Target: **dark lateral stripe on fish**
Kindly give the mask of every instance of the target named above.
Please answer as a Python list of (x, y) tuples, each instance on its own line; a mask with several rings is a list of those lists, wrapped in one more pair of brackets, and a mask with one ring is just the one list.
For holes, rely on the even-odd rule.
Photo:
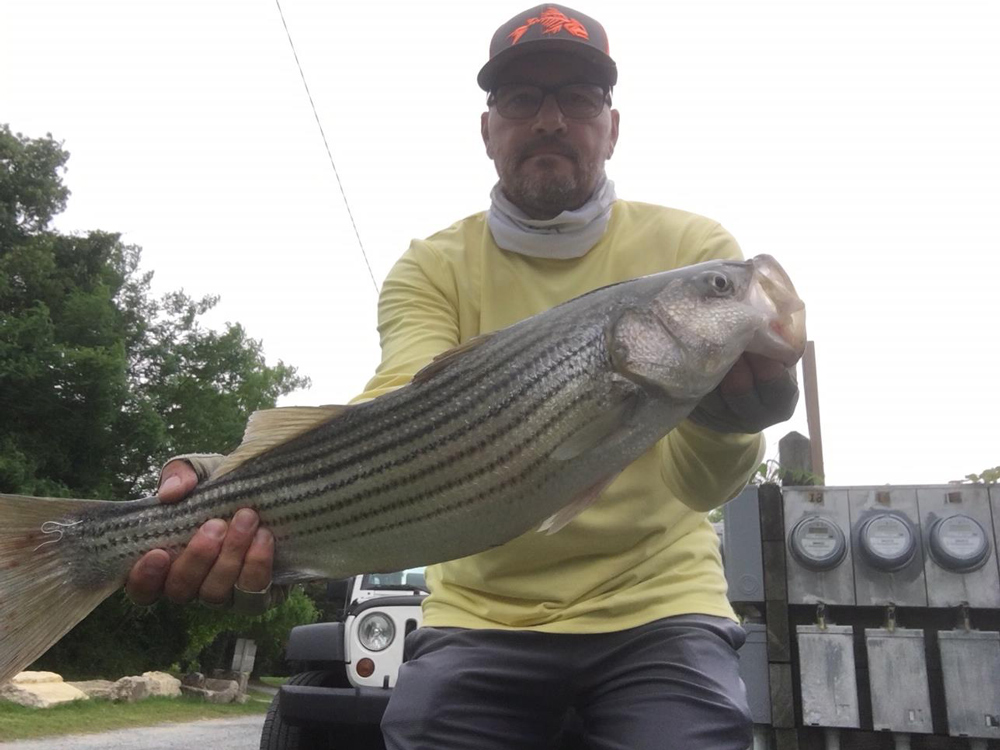
[[(338, 541), (346, 538), (363, 537), (407, 526), (442, 516), (450, 512), (464, 509), (490, 498), (495, 498), (499, 493), (512, 488), (522, 483), (524, 475), (531, 473), (546, 461), (548, 454), (537, 458), (529, 464), (528, 470), (518, 477), (509, 477), (501, 481), (491, 492), (487, 492), (455, 502), (449, 505), (438, 507), (419, 515), (395, 522), (388, 523), (359, 532), (337, 538)], [(313, 534), (314, 530), (308, 530), (295, 537), (299, 538)], [(500, 463), (493, 463), (491, 470), (497, 467)], [(455, 486), (461, 486), (457, 481)]]
[[(489, 442), (513, 430), (518, 424), (518, 420), (511, 420), (502, 431), (496, 432), (476, 445), (474, 449), (465, 449), (457, 454), (405, 477), (380, 485), (366, 487), (359, 492), (333, 504), (270, 519), (270, 524), (276, 528), (341, 511), (371, 498), (417, 482), (436, 473), (454, 466), (455, 462), (471, 456), (477, 450), (484, 450)], [(258, 503), (258, 511), (265, 511), (306, 502), (326, 493), (342, 489), (362, 480), (376, 476), (382, 472), (370, 471), (363, 475), (358, 475), (303, 492), (295, 497), (282, 500)], [(398, 501), (327, 527), (334, 528), (346, 526), (356, 520), (384, 514), (447, 490), (450, 483), (441, 486), (433, 487), (401, 505)], [(97, 546), (101, 550), (156, 538), (166, 533), (190, 533), (202, 522), (198, 521), (187, 525), (169, 530), (152, 530)], [(529, 439), (519, 442), (517, 447), (503, 458), (490, 464), (494, 469), (518, 453), (525, 450), (556, 421), (578, 404), (579, 398), (544, 424)], [(547, 397), (564, 386), (565, 380), (552, 384), (543, 397)], [(311, 534), (311, 529), (305, 533), (297, 532), (277, 537), (283, 539)], [(324, 475), (320, 474), (309, 478), (318, 479)], [(476, 471), (476, 477), (483, 472)], [(116, 557), (126, 557), (127, 553)]]
[[(338, 463), (318, 467), (310, 471), (264, 483), (252, 483), (242, 476), (227, 482), (223, 481), (207, 489), (203, 495), (204, 502), (196, 508), (182, 507), (168, 518), (179, 523), (169, 530), (149, 529), (142, 534), (110, 539), (93, 547), (101, 551), (120, 545), (157, 538), (165, 533), (187, 533), (201, 525), (215, 508), (238, 503), (247, 497), (282, 489), (289, 490), (295, 486), (328, 476), (396, 449), (415, 444), (421, 437), (441, 431), (441, 423), (434, 427), (420, 430), (417, 434), (368, 447), (361, 455), (342, 458)], [(423, 444), (416, 450), (338, 482), (301, 496), (255, 504), (259, 510), (266, 510), (307, 501), (320, 494), (345, 487), (390, 469), (399, 469), (428, 453), (433, 452), (477, 429), (478, 424), (466, 422), (459, 430), (442, 436), (437, 442)], [(516, 400), (556, 372), (565, 376), (529, 405), (529, 412), (578, 374), (574, 369), (562, 374), (561, 369), (566, 362), (592, 346), (596, 336), (551, 361), (549, 365), (524, 383), (515, 394)], [(94, 526), (89, 531), (89, 538), (96, 541), (105, 535), (147, 524), (143, 518), (132, 517)], [(519, 419), (513, 418), (492, 438), (497, 438), (507, 434), (519, 424)], [(356, 504), (353, 496), (328, 507), (329, 512)], [(524, 372), (513, 374), (497, 385), (505, 385), (523, 378)], [(196, 514), (202, 521), (182, 522), (183, 516)], [(544, 349), (546, 355), (554, 355), (560, 347), (555, 346)], [(245, 483), (246, 487), (233, 492), (231, 486)], [(456, 412), (456, 418), (468, 414), (468, 409)], [(281, 518), (270, 522), (276, 526), (280, 524)], [(504, 410), (492, 410), (495, 416)], [(217, 492), (222, 493), (216, 498), (210, 497)], [(442, 462), (442, 469), (449, 464)]]
[[(475, 470), (426, 489), (417, 494), (354, 515), (339, 521), (318, 525), (313, 524), (308, 529), (292, 531), (282, 535), (275, 535), (275, 541), (287, 541), (337, 529), (347, 529), (359, 523), (414, 507), (489, 474), (507, 463), (518, 454), (530, 451), (537, 439), (581, 405), (589, 396), (581, 393), (539, 427), (529, 439), (519, 442), (507, 452), (485, 464), (478, 464)], [(367, 488), (336, 505), (320, 507), (271, 519), (274, 528), (288, 527), (295, 523), (314, 520), (376, 496), (407, 486), (450, 465), (454, 465), (454, 461), (444, 461), (409, 476), (379, 486)], [(520, 484), (547, 459), (549, 453), (544, 453), (528, 464), (519, 474), (510, 476), (495, 484), (486, 487), (477, 494), (415, 517), (417, 521), (431, 518), (495, 498), (507, 488)], [(344, 534), (331, 541), (364, 536), (412, 523), (405, 519), (398, 522)], [(189, 533), (200, 524), (195, 523), (190, 526), (165, 532), (149, 532), (124, 540), (122, 544), (156, 538), (166, 533)], [(339, 488), (344, 485), (333, 484), (311, 490), (296, 498), (294, 502), (305, 501)], [(460, 453), (459, 460), (468, 458), (477, 452), (483, 452), (490, 443), (487, 439)], [(122, 560), (130, 555), (126, 551), (114, 556)], [(263, 504), (258, 508), (265, 511), (268, 507)]]
[[(262, 469), (254, 473), (235, 472), (199, 493), (203, 502), (199, 509), (209, 511), (241, 500), (246, 497), (339, 471), (385, 453), (405, 446), (436, 432), (467, 414), (467, 409), (457, 407), (444, 413), (448, 418), (407, 432), (397, 431), (392, 440), (365, 446), (362, 452), (340, 456), (338, 463), (319, 467), (310, 472), (282, 478), (263, 484), (251, 482), (257, 476), (272, 475), (288, 467), (300, 468), (319, 461), (339, 451), (327, 447), (333, 442), (324, 434), (311, 435), (301, 449), (296, 441), (292, 451), (281, 460), (266, 458), (260, 462)], [(136, 515), (111, 519), (91, 525), (90, 538), (97, 539), (107, 534), (119, 532), (145, 524), (145, 519)], [(354, 447), (360, 445), (368, 436), (364, 428), (378, 421), (377, 417), (369, 422), (355, 422), (356, 429), (344, 432), (342, 442)], [(490, 383), (490, 390), (507, 388), (523, 376), (523, 370), (514, 370), (502, 379)], [(593, 339), (584, 342), (542, 371), (540, 377), (547, 375), (555, 368), (593, 343)], [(403, 412), (399, 421), (412, 420), (414, 424), (421, 424), (420, 418), (429, 409), (419, 409), (412, 413)], [(564, 343), (558, 343), (544, 348), (534, 356), (549, 356), (557, 353)], [(538, 377), (523, 386), (501, 406), (527, 392), (537, 381)], [(456, 394), (452, 393), (434, 403), (456, 403)], [(186, 507), (178, 507), (171, 516), (179, 519), (185, 515)], [(384, 436), (384, 428), (379, 424), (370, 434), (376, 437)], [(437, 395), (439, 388), (420, 392), (426, 396)], [(486, 411), (484, 415), (492, 416), (501, 412), (503, 408)], [(465, 390), (475, 390), (482, 387), (482, 383), (469, 385)], [(232, 491), (233, 485), (248, 483), (242, 490)], [(322, 449), (310, 455), (309, 443)], [(180, 530), (188, 531), (191, 525), (184, 525)], [(108, 545), (101, 545), (97, 549), (106, 549)], [(417, 399), (418, 403), (432, 399)], [(526, 356), (522, 350), (517, 356)]]
[[(421, 446), (419, 450), (411, 453), (414, 458), (451, 442), (469, 431), (468, 421), (464, 419), (470, 412), (479, 409), (481, 403), (473, 403), (472, 408), (457, 406), (435, 422), (409, 431), (397, 431), (392, 440), (366, 445), (355, 453), (343, 453), (336, 455), (339, 451), (326, 451), (304, 460), (301, 453), (295, 453), (296, 460), (290, 463), (290, 467), (299, 467), (303, 464), (314, 464), (335, 455), (336, 463), (323, 465), (312, 472), (296, 474), (292, 481), (305, 480), (349, 468), (391, 451), (417, 444)], [(548, 367), (532, 375), (513, 393), (513, 397), (482, 411), (482, 417), (500, 417), (513, 400), (523, 396), (561, 366), (590, 346), (592, 342), (586, 342), (576, 349), (564, 353)], [(257, 492), (271, 490), (289, 480), (284, 479), (262, 484), (254, 484), (253, 489), (229, 495), (232, 499), (240, 499), (250, 491)], [(523, 370), (490, 384), (490, 390), (508, 387), (526, 376)], [(372, 469), (376, 471), (404, 465), (407, 461), (394, 458)], [(236, 476), (234, 472), (232, 483), (249, 481), (253, 478), (242, 474)], [(362, 438), (349, 432), (351, 447), (356, 447)], [(423, 439), (443, 432), (437, 441), (420, 444)], [(268, 475), (281, 470), (281, 464), (269, 465)], [(559, 347), (551, 347), (543, 352), (547, 355), (559, 354)], [(451, 425), (459, 424), (458, 429), (450, 433), (444, 432)], [(226, 484), (225, 476), (216, 487)]]
[[(484, 464), (478, 464), (474, 471), (450, 479), (446, 482), (426, 488), (418, 494), (409, 496), (406, 500), (399, 500), (359, 513), (337, 522), (329, 522), (321, 526), (313, 526), (304, 531), (278, 538), (288, 538), (306, 536), (323, 531), (349, 527), (356, 522), (367, 520), (419, 505), (422, 501), (441, 496), (473, 479), (481, 477), (506, 464), (517, 454), (529, 452), (540, 436), (551, 429), (553, 425), (563, 420), (566, 415), (579, 407), (581, 402), (587, 399), (587, 394), (580, 394), (544, 423), (527, 439), (519, 442), (507, 452)], [(374, 496), (402, 488), (452, 465), (456, 461), (442, 461), (408, 477), (403, 477), (382, 485), (365, 489), (339, 508), (326, 507), (303, 511), (276, 519), (276, 527), (306, 520), (313, 520), (334, 510), (342, 510)], [(531, 471), (524, 470), (495, 485), (488, 486), (470, 499), (472, 503), (496, 496), (496, 488), (510, 482), (516, 484), (522, 481)], [(456, 459), (464, 460), (479, 452), (483, 452), (490, 441), (485, 440), (461, 452)], [(443, 508), (456, 509), (468, 504), (463, 501)], [(315, 494), (322, 494), (327, 489), (319, 489)], [(359, 532), (362, 537), (367, 532)]]
[[(531, 365), (530, 357), (552, 353), (562, 346), (562, 341), (542, 347), (537, 353), (530, 350), (551, 336), (551, 331), (538, 331), (535, 337), (522, 341), (511, 336), (504, 346), (471, 353), (470, 357), (485, 357), (485, 362), (470, 361), (466, 367), (449, 368), (436, 376), (432, 388), (422, 388), (393, 403), (394, 425), (407, 422), (418, 425), (421, 419), (441, 407), (454, 404), (464, 394), (483, 389), (482, 382), (468, 382), (467, 373), (478, 366), (487, 368), (491, 372), (499, 372), (524, 359)], [(266, 461), (239, 469), (239, 479), (250, 479), (297, 465), (303, 461), (318, 460), (343, 450), (357, 447), (359, 443), (369, 439), (382, 437), (385, 425), (378, 420), (386, 410), (384, 406), (370, 418), (353, 424), (353, 430), (330, 434), (321, 429), (303, 436), (277, 449)], [(517, 380), (524, 369), (509, 369), (508, 375), (492, 383), (491, 388), (502, 388)], [(434, 424), (411, 430), (404, 434), (418, 437), (435, 429)], [(463, 411), (446, 409), (442, 414), (446, 417), (462, 416)], [(507, 344), (521, 343), (521, 348)], [(358, 460), (353, 455), (347, 460)]]
[[(419, 505), (423, 502), (442, 495), (490, 473), (502, 466), (518, 453), (523, 453), (530, 449), (530, 442), (518, 445), (507, 453), (480, 467), (475, 471), (424, 491), (408, 500), (396, 501), (375, 512), (367, 511), (348, 518), (346, 523), (331, 522), (296, 533), (275, 538), (279, 541), (303, 537), (348, 526), (359, 521), (367, 520)], [(332, 542), (347, 538), (362, 537), (430, 519), (489, 500), (494, 500), (507, 489), (521, 484), (548, 459), (549, 453), (539, 455), (518, 474), (509, 476), (499, 482), (484, 489), (476, 494), (417, 516), (408, 516), (403, 520), (330, 538)], [(577, 407), (584, 396), (580, 396), (546, 424), (546, 428)], [(540, 429), (539, 434), (546, 430)]]
[[(206, 511), (224, 505), (237, 504), (246, 497), (280, 489), (293, 492), (295, 486), (319, 479), (396, 448), (412, 445), (413, 438), (371, 448), (363, 458), (346, 461), (292, 477), (286, 477), (267, 483), (255, 483), (236, 493), (229, 493), (206, 502), (199, 507), (171, 517), (175, 522), (197, 511), (199, 519), (175, 525), (169, 529), (149, 529), (141, 534), (112, 538), (92, 547), (100, 551), (154, 539), (164, 535), (189, 534), (209, 517)], [(398, 470), (426, 455), (434, 453), (480, 427), (474, 422), (466, 422), (459, 430), (444, 436), (436, 442), (421, 445), (419, 449), (362, 472), (291, 497), (256, 503), (257, 511), (268, 511), (309, 501), (320, 495), (345, 488), (391, 470)], [(365, 489), (332, 504), (295, 514), (305, 520), (344, 510), (366, 500), (449, 468), (468, 451), (464, 450), (431, 466), (397, 480)], [(564, 363), (594, 345), (592, 340), (558, 358), (519, 389), (517, 397), (550, 379), (553, 372), (566, 375), (550, 384), (524, 411), (530, 414), (537, 404), (546, 400), (580, 374), (576, 368), (563, 372)], [(519, 413), (503, 423), (503, 428), (488, 436), (481, 444), (485, 449), (487, 441), (497, 443), (521, 424)], [(275, 528), (297, 521), (298, 517), (281, 516), (268, 521)], [(548, 422), (529, 441), (522, 441), (522, 449), (548, 428)], [(225, 487), (218, 485), (205, 492), (209, 496), (215, 491), (222, 491)], [(130, 518), (129, 527), (141, 524), (142, 518)], [(89, 537), (96, 541), (103, 535), (100, 529)], [(429, 490), (429, 495), (440, 492), (441, 487)], [(247, 480), (234, 480), (231, 484), (241, 484)], [(395, 504), (392, 508), (378, 513), (391, 512), (396, 509)], [(128, 552), (114, 556), (120, 558), (128, 556)], [(278, 538), (306, 535), (297, 533)], [(124, 525), (120, 521), (112, 526)]]

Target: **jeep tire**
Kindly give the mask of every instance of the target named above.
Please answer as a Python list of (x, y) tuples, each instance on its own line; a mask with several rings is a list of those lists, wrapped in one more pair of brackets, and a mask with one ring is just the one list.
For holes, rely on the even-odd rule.
[[(268, 709), (261, 736), (260, 750), (322, 750), (330, 747), (328, 728), (321, 725), (314, 727), (287, 724), (282, 718), (279, 705), (280, 695), (275, 695)], [(330, 671), (310, 671), (293, 675), (286, 684), (293, 685), (316, 686), (338, 686), (343, 680), (342, 676)]]

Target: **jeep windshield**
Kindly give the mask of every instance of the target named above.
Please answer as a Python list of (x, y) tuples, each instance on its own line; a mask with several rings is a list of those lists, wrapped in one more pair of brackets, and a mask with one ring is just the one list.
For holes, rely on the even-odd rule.
[(418, 567), (389, 573), (374, 573), (364, 574), (360, 589), (375, 590), (427, 592), (424, 574), (424, 567)]

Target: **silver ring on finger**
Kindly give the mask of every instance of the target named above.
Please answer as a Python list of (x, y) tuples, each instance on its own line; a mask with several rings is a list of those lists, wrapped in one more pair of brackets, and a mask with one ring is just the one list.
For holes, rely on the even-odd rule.
[(271, 582), (261, 591), (248, 591), (235, 584), (233, 589), (232, 608), (235, 613), (251, 616), (260, 615), (267, 611), (271, 603)]

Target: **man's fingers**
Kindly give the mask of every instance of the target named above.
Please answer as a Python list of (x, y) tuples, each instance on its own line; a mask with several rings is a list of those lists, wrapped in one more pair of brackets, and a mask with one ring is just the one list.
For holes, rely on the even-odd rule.
[(211, 604), (225, 604), (231, 599), (233, 586), (236, 582), (241, 570), (245, 565), (244, 558), (250, 548), (259, 524), (258, 516), (254, 511), (244, 508), (237, 512), (229, 525), (219, 556), (201, 585), (198, 596), (202, 601)]
[(153, 604), (160, 596), (163, 590), (170, 562), (169, 553), (161, 549), (155, 549), (143, 556), (131, 570), (125, 588), (127, 594), (132, 601), (141, 606), (147, 606)]
[(157, 494), (161, 502), (170, 503), (176, 502), (184, 498), (194, 489), (198, 482), (198, 478), (193, 468), (185, 460), (176, 460), (168, 463), (161, 472), (160, 483)]
[(252, 592), (262, 591), (271, 583), (272, 575), (274, 548), (274, 539), (270, 531), (262, 528), (257, 531), (244, 559), (243, 567), (238, 578), (237, 585), (245, 591)]
[(228, 525), (220, 519), (212, 519), (203, 524), (184, 550), (171, 566), (165, 585), (164, 592), (171, 601), (182, 603), (190, 601), (196, 597), (205, 578), (211, 569), (221, 550)]

